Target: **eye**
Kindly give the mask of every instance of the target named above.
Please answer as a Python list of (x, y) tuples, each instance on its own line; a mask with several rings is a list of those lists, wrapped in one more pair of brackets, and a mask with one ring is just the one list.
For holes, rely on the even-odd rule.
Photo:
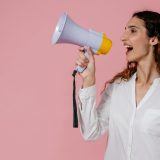
[(138, 32), (136, 30), (136, 29), (133, 28), (129, 31), (132, 33)]

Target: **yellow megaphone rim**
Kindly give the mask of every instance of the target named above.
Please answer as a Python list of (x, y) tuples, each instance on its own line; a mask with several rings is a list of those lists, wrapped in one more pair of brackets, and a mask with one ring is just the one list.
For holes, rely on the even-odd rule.
[(112, 46), (112, 41), (109, 39), (107, 37), (105, 33), (103, 33), (102, 42), (99, 49), (98, 49), (97, 53), (98, 55), (103, 54), (107, 54), (110, 49)]

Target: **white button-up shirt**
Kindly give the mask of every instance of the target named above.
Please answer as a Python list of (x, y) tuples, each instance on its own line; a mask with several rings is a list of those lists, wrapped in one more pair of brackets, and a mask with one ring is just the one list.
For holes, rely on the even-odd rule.
[(79, 96), (79, 115), (81, 130), (81, 132), (85, 140), (94, 140), (101, 136), (103, 133), (107, 133), (108, 137), (108, 141), (105, 156), (105, 160), (160, 160), (160, 78), (155, 79), (153, 83), (143, 98), (136, 107), (135, 92), (135, 86), (136, 72), (129, 81), (115, 82), (109, 85), (105, 91), (102, 97), (100, 104), (96, 108), (96, 90), (95, 86), (87, 87), (89, 88), (80, 89)]

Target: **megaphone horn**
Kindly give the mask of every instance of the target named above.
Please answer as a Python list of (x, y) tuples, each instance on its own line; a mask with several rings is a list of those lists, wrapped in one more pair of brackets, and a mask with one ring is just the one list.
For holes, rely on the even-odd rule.
[(105, 33), (97, 32), (92, 29), (84, 29), (74, 22), (72, 20), (67, 14), (68, 13), (64, 13), (60, 18), (56, 26), (56, 28), (53, 34), (52, 39), (52, 44), (61, 43), (69, 43), (81, 46), (86, 46), (90, 47), (95, 54), (107, 54), (110, 49), (112, 45), (112, 43), (110, 39), (106, 37), (106, 35)]

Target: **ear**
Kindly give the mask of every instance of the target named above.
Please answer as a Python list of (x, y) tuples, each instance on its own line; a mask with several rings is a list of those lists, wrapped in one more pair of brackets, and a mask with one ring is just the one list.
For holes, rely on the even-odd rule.
[(150, 38), (150, 44), (154, 46), (154, 45), (158, 44), (159, 40), (158, 42), (158, 37), (154, 37), (156, 36)]

